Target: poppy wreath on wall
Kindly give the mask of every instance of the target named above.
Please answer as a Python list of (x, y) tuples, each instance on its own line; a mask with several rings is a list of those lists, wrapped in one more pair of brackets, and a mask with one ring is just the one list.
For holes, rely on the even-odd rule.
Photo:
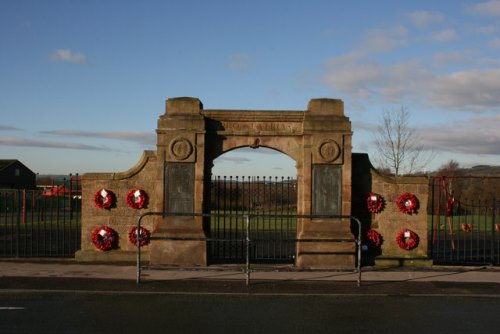
[(398, 244), (401, 249), (410, 250), (411, 250), (417, 247), (419, 243), (419, 236), (414, 232), (408, 229), (404, 229), (397, 233), (396, 240)]
[(383, 209), (384, 204), (384, 200), (382, 196), (376, 193), (372, 192), (370, 192), (370, 193), (367, 197), (366, 202), (367, 200), (367, 208), (369, 212), (374, 213), (378, 213), (382, 211)]
[[(140, 233), (139, 231), (140, 237), (140, 247), (144, 246), (149, 244), (151, 235), (150, 231), (145, 228), (141, 227), (140, 228)], [(137, 246), (137, 227), (132, 227), (129, 232), (128, 236), (130, 241), (133, 245)]]
[(146, 192), (140, 189), (132, 189), (127, 193), (126, 197), (126, 201), (128, 206), (132, 208), (138, 209), (142, 209), (146, 206), (148, 201), (148, 197)]
[(381, 235), (376, 231), (372, 229), (370, 229), (366, 232), (365, 237), (365, 243), (367, 246), (369, 251), (372, 251), (378, 249), (382, 245), (383, 241), (383, 239)]
[(91, 236), (92, 240), (92, 244), (98, 249), (102, 251), (106, 251), (114, 248), (118, 239), (116, 231), (109, 227), (103, 225), (97, 227), (92, 230)]
[(462, 231), (468, 233), (472, 231), (473, 224), (471, 223), (462, 223), (461, 225)]
[(94, 196), (94, 202), (97, 207), (103, 209), (109, 209), (115, 202), (115, 196), (113, 192), (107, 189), (104, 189), (104, 188), (97, 191)]
[(418, 208), (419, 204), (417, 197), (414, 194), (410, 193), (404, 193), (398, 197), (396, 203), (398, 208), (402, 213), (409, 214), (417, 213)]

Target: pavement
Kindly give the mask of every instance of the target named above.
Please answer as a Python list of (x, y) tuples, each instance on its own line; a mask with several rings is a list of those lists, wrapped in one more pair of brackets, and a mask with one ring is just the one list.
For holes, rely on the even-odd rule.
[(361, 287), (357, 285), (358, 273), (349, 271), (304, 271), (292, 270), (288, 267), (280, 267), (281, 271), (276, 271), (274, 267), (254, 267), (250, 277), (249, 285), (246, 285), (246, 275), (239, 266), (212, 266), (204, 268), (161, 268), (141, 267), (140, 284), (136, 284), (137, 270), (135, 265), (88, 263), (80, 263), (70, 259), (45, 260), (41, 259), (5, 259), (0, 261), (0, 290), (31, 289), (88, 291), (133, 291), (173, 293), (299, 293), (340, 293), (355, 294), (359, 293), (408, 294), (442, 293), (447, 294), (482, 294), (500, 297), (500, 268), (487, 266), (471, 267), (459, 267), (437, 266), (421, 268), (391, 267), (363, 267), (361, 277)]

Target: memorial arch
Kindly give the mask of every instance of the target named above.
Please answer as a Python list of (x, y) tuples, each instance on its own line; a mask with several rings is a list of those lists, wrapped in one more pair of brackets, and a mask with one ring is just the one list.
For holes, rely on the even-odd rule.
[[(352, 133), (350, 120), (344, 114), (343, 101), (336, 99), (311, 99), (306, 110), (289, 111), (271, 110), (206, 110), (198, 98), (168, 98), (165, 113), (159, 117), (157, 125), (157, 149), (145, 152), (139, 162), (126, 172), (88, 173), (82, 176), (82, 219), (81, 250), (75, 255), (78, 261), (120, 262), (136, 260), (136, 243), (129, 237), (136, 227), (138, 216), (156, 212), (143, 221), (144, 228), (151, 232), (151, 242), (143, 247), (143, 259), (151, 264), (178, 266), (206, 266), (210, 264), (209, 241), (211, 231), (208, 213), (212, 214), (210, 198), (211, 174), (214, 158), (239, 147), (267, 147), (284, 153), (295, 161), (297, 174), (293, 195), (296, 199), (293, 213), (299, 215), (291, 237), (299, 242), (293, 247), (293, 264), (298, 268), (326, 268), (353, 269), (356, 264), (356, 246), (350, 220), (336, 217), (353, 215), (362, 220), (364, 232), (372, 229), (383, 238), (375, 252), (365, 254), (370, 264), (397, 259), (397, 263), (427, 261), (427, 214), (428, 182), (425, 177), (392, 177), (381, 175), (372, 167), (366, 154), (352, 154)], [(397, 205), (398, 199), (407, 193), (415, 194), (419, 203), (418, 213), (408, 214)], [(407, 249), (396, 242), (396, 237), (406, 236), (408, 226), (420, 238), (414, 249)], [(113, 230), (113, 242), (104, 252), (94, 239)], [(378, 193), (383, 205), (376, 213), (368, 210), (367, 201), (373, 193)], [(146, 199), (140, 206), (130, 205), (129, 196), (136, 193), (138, 188)], [(189, 214), (189, 216), (166, 216), (164, 212)], [(102, 196), (106, 198), (106, 205), (101, 204)], [(328, 242), (346, 240), (351, 242)]]
[[(306, 111), (204, 110), (201, 101), (195, 98), (175, 98), (167, 100), (166, 113), (159, 118), (157, 132), (158, 157), (165, 162), (165, 172), (164, 211), (169, 212), (209, 212), (209, 185), (213, 160), (222, 154), (239, 147), (268, 147), (286, 154), (296, 162), (297, 174), (297, 215), (350, 215), (351, 205), (351, 142), (352, 134), (350, 121), (344, 114), (343, 101), (334, 99), (314, 99), (310, 101)], [(298, 243), (296, 265), (302, 267), (353, 267), (355, 263), (355, 243), (319, 243)], [(188, 242), (179, 249), (174, 242), (154, 242), (151, 247), (150, 255), (152, 263), (180, 264), (186, 262), (202, 265), (207, 264), (206, 245), (202, 242)], [(349, 219), (327, 219), (298, 219), (297, 224), (297, 238), (352, 239)], [(174, 217), (161, 220), (155, 227), (156, 234), (171, 237), (206, 236), (208, 222), (201, 217), (185, 218)]]

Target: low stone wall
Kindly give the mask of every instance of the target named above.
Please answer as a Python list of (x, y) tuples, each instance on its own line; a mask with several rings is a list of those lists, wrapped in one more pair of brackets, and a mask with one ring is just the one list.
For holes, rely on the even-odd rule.
[[(352, 200), (353, 206), (352, 215), (358, 217), (363, 223), (363, 231), (373, 230), (382, 237), (382, 244), (378, 249), (363, 250), (364, 265), (428, 265), (432, 262), (428, 257), (427, 209), (428, 195), (428, 179), (424, 177), (392, 177), (380, 175), (372, 166), (366, 154), (353, 154), (353, 196)], [(400, 196), (406, 193), (414, 194), (418, 201), (418, 207), (414, 213), (404, 213), (398, 208), (397, 201)], [(396, 239), (403, 230), (410, 230), (418, 236), (418, 245), (414, 248), (409, 250), (401, 248)], [(380, 195), (384, 201), (380, 212), (369, 212), (367, 204), (367, 197), (372, 192)]]
[[(129, 230), (136, 225), (138, 217), (144, 212), (153, 211), (162, 211), (164, 205), (158, 199), (163, 199), (163, 163), (159, 164), (156, 157), (156, 153), (152, 151), (145, 151), (140, 161), (135, 167), (124, 173), (90, 173), (82, 175), (82, 222), (81, 249), (76, 255), (76, 259), (80, 261), (104, 262), (117, 261), (135, 261), (135, 252), (136, 248), (129, 240)], [(113, 250), (104, 252), (96, 248), (92, 243), (92, 230), (100, 226), (106, 226), (116, 231), (118, 239)], [(145, 207), (141, 209), (132, 208), (127, 205), (126, 196), (131, 189), (142, 189), (147, 195), (148, 201)], [(94, 195), (102, 189), (110, 190), (115, 196), (115, 202), (108, 208), (100, 208), (94, 204)], [(141, 224), (150, 231), (154, 231), (156, 217), (149, 217)], [(145, 261), (149, 258), (148, 245), (143, 247)]]

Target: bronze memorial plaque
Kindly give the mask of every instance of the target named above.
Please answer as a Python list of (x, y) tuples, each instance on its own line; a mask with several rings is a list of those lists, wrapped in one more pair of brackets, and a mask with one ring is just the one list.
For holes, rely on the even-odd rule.
[(318, 165), (313, 165), (313, 201), (312, 206), (314, 215), (341, 215), (341, 166), (337, 165)]
[(168, 213), (193, 213), (194, 207), (194, 164), (188, 163), (167, 163), (165, 169), (165, 211)]

